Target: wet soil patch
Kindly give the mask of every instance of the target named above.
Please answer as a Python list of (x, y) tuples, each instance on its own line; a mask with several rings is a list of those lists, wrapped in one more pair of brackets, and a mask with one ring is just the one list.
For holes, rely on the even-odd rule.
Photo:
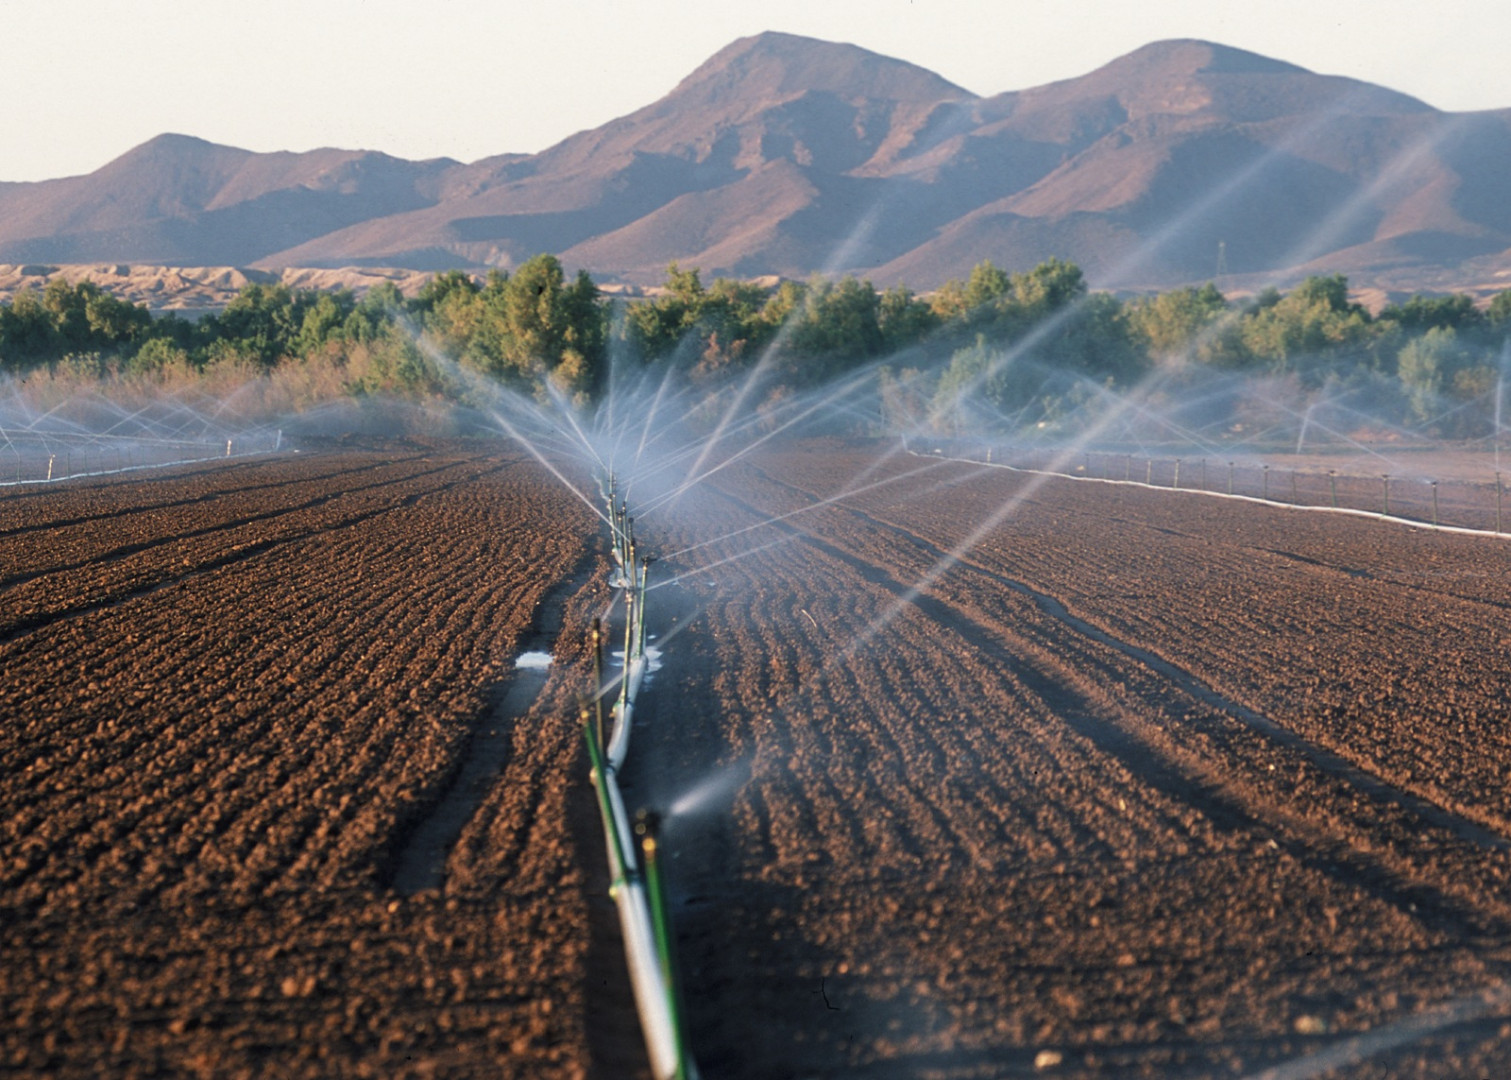
[(545, 687), (550, 671), (544, 667), (518, 667), (517, 656), (526, 653), (551, 653), (563, 629), (563, 614), (566, 601), (585, 587), (594, 570), (596, 555), (586, 551), (572, 572), (544, 594), (516, 648), (516, 667), (505, 685), (495, 692), (495, 705), (474, 723), (466, 750), (454, 778), (431, 812), (418, 824), (396, 857), (390, 887), (405, 896), (443, 887), (447, 855), (508, 760), (516, 721), (527, 714)]

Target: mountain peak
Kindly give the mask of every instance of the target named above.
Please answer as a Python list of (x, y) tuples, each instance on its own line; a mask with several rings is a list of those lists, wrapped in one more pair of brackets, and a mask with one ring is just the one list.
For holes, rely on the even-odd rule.
[(253, 157), (253, 152), (211, 142), (194, 136), (172, 133), (165, 133), (154, 137), (125, 152), (106, 165), (104, 169), (113, 171), (138, 169), (144, 167), (180, 167), (212, 161), (226, 162)]
[(1256, 122), (1329, 109), (1356, 114), (1385, 115), (1430, 111), (1430, 107), (1406, 95), (1352, 79), (1314, 74), (1303, 67), (1242, 49), (1195, 39), (1172, 39), (1153, 42), (1120, 57), (1083, 76), (1010, 95), (1018, 100), (1017, 108), (1058, 108), (1075, 101), (1116, 102), (1126, 118), (1200, 115), (1225, 121)]
[(184, 150), (199, 150), (212, 148), (218, 145), (200, 137), (180, 133), (166, 132), (154, 137), (141, 144), (139, 148), (149, 148)]
[(1213, 74), (1279, 75), (1288, 74), (1309, 74), (1305, 68), (1245, 50), (1197, 39), (1167, 39), (1154, 42), (1133, 51), (1107, 65), (1101, 70), (1116, 69), (1123, 75), (1142, 74), (1146, 76), (1157, 72), (1180, 75)]
[(711, 57), (678, 85), (668, 98), (681, 104), (692, 98), (719, 101), (739, 97), (751, 101), (775, 101), (812, 91), (827, 92), (848, 100), (863, 99), (923, 102), (975, 97), (970, 92), (917, 65), (878, 54), (854, 45), (837, 43), (786, 33), (770, 31), (738, 39)]

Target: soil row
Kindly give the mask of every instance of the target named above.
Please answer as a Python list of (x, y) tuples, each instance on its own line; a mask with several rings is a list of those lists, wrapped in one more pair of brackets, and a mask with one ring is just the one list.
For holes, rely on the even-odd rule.
[[(310, 454), (101, 486), (65, 486), (0, 503), (0, 531), (9, 531), (0, 594), (0, 713), (0, 968), (0, 1060), (19, 1075), (577, 1076), (587, 1067), (583, 1004), (589, 934), (581, 862), (568, 811), (583, 784), (569, 701), (580, 659), (564, 641), (562, 667), (524, 717), (498, 715), (520, 641), (538, 621), (541, 598), (559, 582), (577, 579), (568, 607), (596, 603), (594, 519), (539, 467), (515, 457), (440, 447), (429, 452)], [(402, 898), (387, 881), (402, 843), (447, 790), (476, 738), (513, 744), (449, 857), (444, 888)]]
[[(1511, 911), (1503, 899), (1510, 866), (1498, 819), (1469, 811), (1501, 796), (1480, 787), (1507, 759), (1492, 728), (1496, 608), (1464, 584), (1500, 553), (1409, 533), (1416, 553), (1382, 554), (1359, 526), (1291, 517), (1257, 526), (1250, 506), (1141, 494), (883, 455), (875, 446), (808, 445), (762, 454), (729, 469), (673, 522), (637, 521), (673, 551), (714, 540), (671, 566), (699, 615), (673, 660), (675, 708), (657, 715), (643, 792), (653, 803), (696, 807), (667, 826), (681, 853), (682, 948), (699, 1062), (720, 1075), (1016, 1075), (1053, 1061), (1059, 1075), (1209, 1075), (1279, 1064), (1503, 984)], [(1308, 723), (1296, 687), (1346, 704), (1379, 661), (1332, 632), (1334, 625), (1417, 626), (1399, 653), (1444, 651), (1439, 606), (1486, 642), (1443, 667), (1420, 662), (1399, 708), (1419, 717), (1414, 731), (1390, 734), (1367, 703), (1350, 712), (1355, 728)], [(1498, 1062), (1504, 1000), (1462, 1028), (1445, 1028), (1393, 1052), (1438, 1076)], [(1426, 707), (1448, 689), (1477, 696), (1480, 733)], [(1390, 753), (1414, 756), (1416, 782), (1379, 766)], [(1278, 740), (1246, 720), (1247, 710), (1297, 735)], [(1471, 745), (1483, 755), (1478, 778), (1460, 771)], [(1363, 580), (1318, 562), (1368, 572), (1371, 590), (1342, 587)], [(849, 488), (880, 484), (829, 507), (819, 501)], [(788, 513), (790, 518), (717, 542), (717, 538)], [(1423, 574), (1434, 562), (1445, 574), (1434, 591)], [(1425, 821), (1417, 797), (1442, 811)], [(1461, 817), (1492, 828), (1454, 830)]]

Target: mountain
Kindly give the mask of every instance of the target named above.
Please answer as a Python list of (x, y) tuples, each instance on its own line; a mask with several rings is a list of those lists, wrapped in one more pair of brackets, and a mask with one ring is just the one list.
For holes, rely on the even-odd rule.
[(452, 161), (408, 162), (379, 153), (324, 149), (303, 153), (256, 153), (212, 144), (196, 138), (170, 134), (157, 137), (86, 176), (41, 182), (0, 184), (0, 262), (141, 262), (191, 266), (244, 264), (360, 221), (436, 203), (442, 177), (458, 165)]
[(1337, 269), (1362, 280), (1464, 287), (1511, 269), (1511, 111), (1448, 114), (1394, 91), (1209, 42), (1157, 41), (1078, 79), (982, 98), (922, 68), (852, 46), (769, 32), (735, 42), (712, 57), (658, 102), (534, 155), (503, 155), (467, 165), (448, 160), (408, 162), (371, 152), (251, 153), (180, 136), (161, 136), (85, 177), (0, 186), (0, 262), (140, 262), (261, 267), (507, 267), (545, 250), (606, 280), (658, 283), (671, 260), (733, 276), (858, 272), (885, 286), (901, 280), (922, 289), (965, 274), (983, 258), (1016, 270), (1055, 255), (1078, 262), (1101, 287), (1154, 287), (1209, 279), (1222, 267), (1229, 286)]

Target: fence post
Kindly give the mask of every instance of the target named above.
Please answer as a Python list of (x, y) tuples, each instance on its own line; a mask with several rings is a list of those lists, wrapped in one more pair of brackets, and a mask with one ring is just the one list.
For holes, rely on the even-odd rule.
[(1146, 485), (1152, 485), (1152, 459), (1148, 459), (1146, 466)]
[(1496, 534), (1502, 533), (1502, 518), (1501, 514), (1503, 489), (1502, 484), (1501, 474), (1498, 470), (1495, 475), (1496, 489)]
[(1228, 478), (1227, 493), (1231, 496), (1234, 492), (1234, 462), (1228, 461)]
[(1336, 478), (1336, 470), (1329, 470), (1331, 508), (1336, 509), (1337, 505)]
[(1432, 524), (1436, 528), (1439, 522), (1438, 497), (1438, 481), (1433, 479), (1430, 483), (1432, 491), (1432, 503), (1433, 507), (1432, 516)]
[(50, 482), (53, 478), (54, 463), (56, 456), (54, 453), (49, 455), (46, 480)]
[(1268, 502), (1269, 499), (1268, 477), (1271, 465), (1267, 464), (1262, 465), (1263, 485), (1263, 499)]
[(1390, 478), (1388, 474), (1382, 474), (1383, 490), (1383, 507), (1382, 516), (1389, 517), (1389, 488)]
[(1206, 463), (1205, 458), (1201, 458), (1199, 463), (1200, 469), (1200, 488), (1205, 491), (1207, 488), (1207, 480)]
[(1297, 476), (1296, 470), (1293, 469), (1291, 478), (1292, 494), (1292, 506), (1299, 505), (1299, 500)]
[(1174, 465), (1173, 488), (1177, 490), (1179, 489), (1180, 470), (1181, 459), (1176, 459)]

